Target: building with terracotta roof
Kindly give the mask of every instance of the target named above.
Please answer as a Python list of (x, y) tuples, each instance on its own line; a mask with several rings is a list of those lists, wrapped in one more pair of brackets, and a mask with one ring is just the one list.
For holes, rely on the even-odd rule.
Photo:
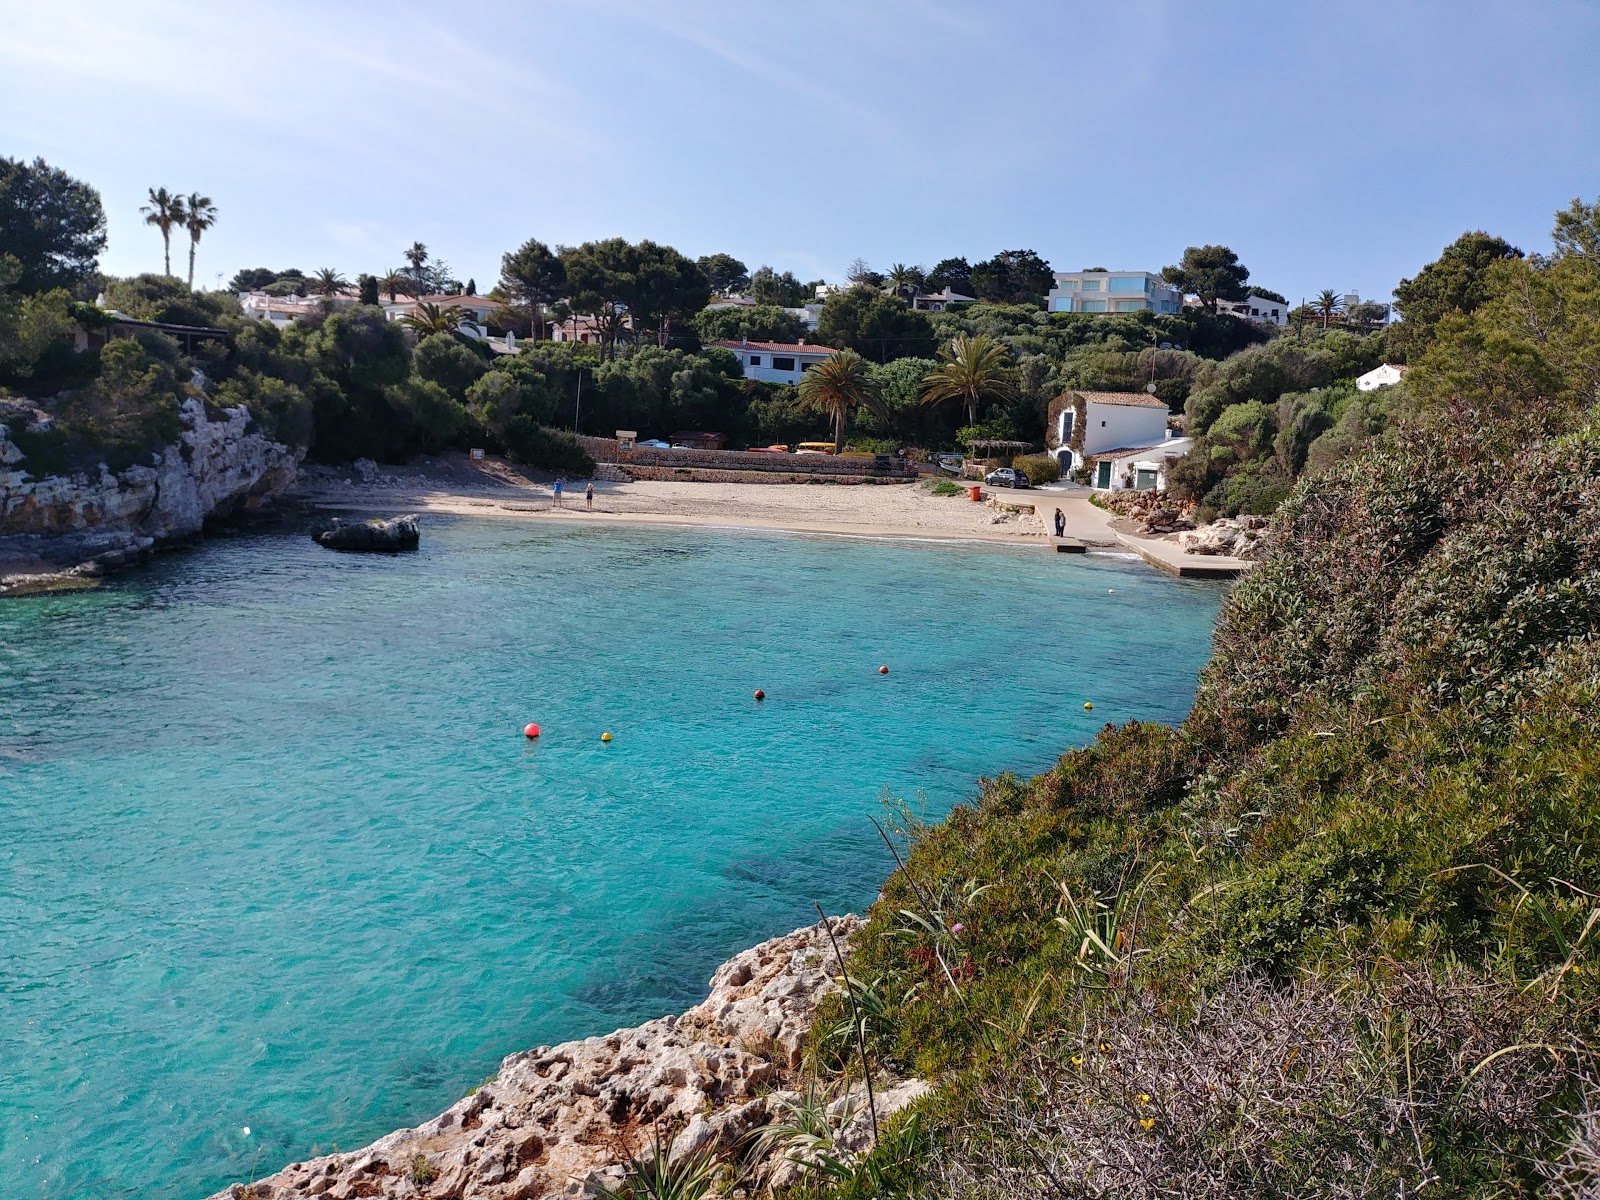
[[(1047, 408), (1046, 449), (1057, 456), (1064, 474), (1092, 465), (1134, 455), (1154, 454), (1172, 440), (1168, 426), (1169, 408), (1166, 402), (1145, 392), (1106, 392), (1073, 390), (1061, 393)], [(1096, 486), (1115, 487), (1118, 481), (1114, 478), (1103, 484), (1095, 477)]]
[(797, 384), (803, 373), (836, 353), (833, 348), (801, 342), (791, 344), (740, 339), (714, 342), (710, 344), (729, 350), (739, 357), (745, 378), (763, 382)]

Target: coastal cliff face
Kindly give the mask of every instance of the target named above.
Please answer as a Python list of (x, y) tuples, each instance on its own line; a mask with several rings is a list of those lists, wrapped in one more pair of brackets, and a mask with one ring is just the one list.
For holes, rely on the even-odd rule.
[[(533, 1200), (590, 1195), (595, 1182), (615, 1189), (625, 1180), (628, 1163), (647, 1151), (658, 1131), (670, 1135), (673, 1159), (726, 1146), (771, 1119), (772, 1106), (799, 1069), (807, 1033), (820, 999), (832, 990), (840, 968), (826, 930), (819, 924), (761, 944), (730, 959), (712, 977), (709, 998), (689, 1011), (610, 1034), (511, 1055), (492, 1080), (433, 1119), (413, 1129), (394, 1132), (362, 1149), (297, 1163), (253, 1185), (237, 1183), (211, 1200), (245, 1197), (348, 1199), (354, 1197), (449, 1197), (464, 1200)], [(879, 1096), (879, 1117), (919, 1096), (927, 1086), (915, 1081)], [(833, 935), (844, 949), (862, 921), (853, 915), (831, 918)]]
[(274, 441), (258, 430), (252, 431), (246, 409), (209, 410), (202, 399), (190, 397), (180, 405), (181, 435), (152, 465), (136, 465), (115, 473), (33, 476), (6, 425), (0, 425), (0, 570), (0, 592), (32, 574), (93, 575), (168, 542), (182, 541), (199, 533), (207, 519), (225, 515), (280, 493), (294, 481), (304, 451)]

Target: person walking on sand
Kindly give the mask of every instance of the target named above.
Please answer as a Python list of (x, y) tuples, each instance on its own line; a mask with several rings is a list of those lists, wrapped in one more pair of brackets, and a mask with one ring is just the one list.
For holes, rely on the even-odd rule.
[(1064, 537), (1065, 526), (1066, 522), (1062, 509), (1056, 508), (1054, 515), (1055, 536), (1058, 538)]
[(562, 502), (563, 488), (563, 480), (559, 478), (553, 483), (553, 505), (560, 508)]
[(585, 493), (586, 505), (589, 512), (593, 512), (594, 488), (591, 480), (586, 486)]

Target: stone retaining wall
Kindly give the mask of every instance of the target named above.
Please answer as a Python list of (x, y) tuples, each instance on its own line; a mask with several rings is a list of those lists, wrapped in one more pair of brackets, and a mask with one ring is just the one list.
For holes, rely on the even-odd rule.
[(915, 474), (873, 475), (800, 472), (768, 469), (751, 470), (653, 466), (642, 466), (629, 462), (614, 465), (614, 469), (635, 480), (664, 480), (684, 482), (716, 482), (762, 484), (803, 484), (807, 483), (851, 485), (860, 484), (905, 484), (915, 482)]
[[(646, 468), (688, 468), (698, 471), (766, 472), (800, 474), (807, 476), (872, 476), (882, 478), (915, 478), (914, 469), (891, 458), (889, 470), (876, 469), (873, 458), (849, 458), (826, 455), (765, 452), (638, 448), (625, 455), (616, 440), (579, 435), (578, 441), (598, 463), (615, 463), (630, 471)], [(639, 478), (667, 477), (640, 474)]]

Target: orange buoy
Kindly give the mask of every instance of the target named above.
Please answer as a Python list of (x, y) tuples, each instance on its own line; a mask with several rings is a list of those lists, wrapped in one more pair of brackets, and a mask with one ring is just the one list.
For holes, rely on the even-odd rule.
[(757, 701), (761, 701), (765, 699), (765, 695), (764, 691), (760, 689), (756, 689), (754, 693), (754, 699)]
[(880, 665), (877, 672), (881, 675), (886, 675), (889, 673), (889, 669), (887, 665)]
[(539, 724), (534, 723), (530, 723), (525, 726), (523, 731), (526, 738), (531, 739), (539, 738), (541, 732)]

